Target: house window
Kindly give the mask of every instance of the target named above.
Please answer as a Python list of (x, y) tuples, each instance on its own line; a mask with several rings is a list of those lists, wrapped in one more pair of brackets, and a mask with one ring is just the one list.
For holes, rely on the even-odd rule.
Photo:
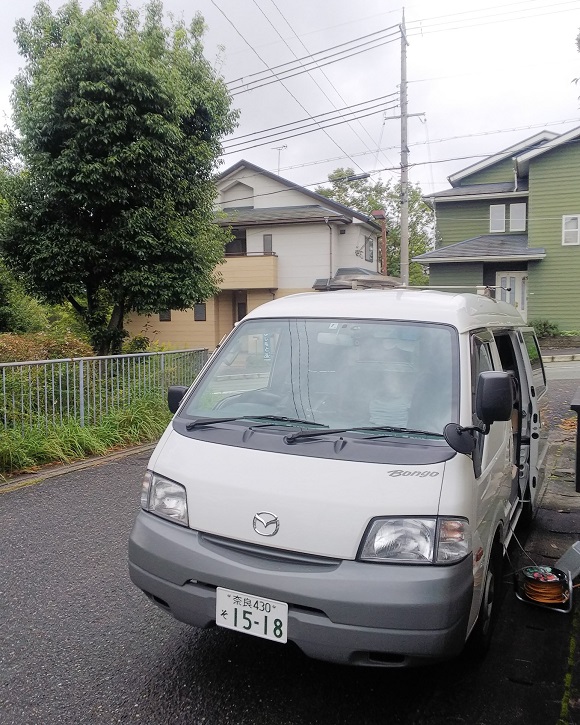
[(365, 240), (365, 261), (370, 262), (374, 262), (374, 239), (368, 236)]
[(206, 304), (204, 303), (194, 304), (194, 321), (206, 321)]
[(580, 215), (564, 215), (563, 220), (562, 245), (580, 245)]
[(526, 229), (526, 203), (516, 203), (514, 204), (510, 204), (510, 232), (524, 232)]
[(271, 255), (272, 253), (272, 234), (264, 234), (263, 237), (263, 253), (266, 255)]
[(236, 229), (232, 231), (232, 238), (225, 246), (225, 256), (239, 256), (246, 255), (246, 229)]
[(159, 321), (162, 322), (167, 322), (171, 321), (171, 310), (163, 310), (159, 312)]
[(501, 204), (502, 205), (490, 205), (490, 233), (505, 232), (505, 216), (506, 212), (505, 205)]

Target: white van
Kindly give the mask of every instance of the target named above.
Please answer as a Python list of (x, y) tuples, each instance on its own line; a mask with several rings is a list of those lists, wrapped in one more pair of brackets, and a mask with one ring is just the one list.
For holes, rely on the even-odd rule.
[(536, 338), (513, 307), (480, 295), (399, 289), (326, 292), (290, 296), (267, 303), (250, 313), (225, 339), (191, 387), (170, 389), (169, 406), (176, 414), (150, 459), (142, 490), (141, 505), (129, 542), (130, 577), (150, 599), (179, 620), (202, 628), (215, 625), (281, 643), (292, 641), (309, 656), (333, 662), (372, 666), (407, 666), (453, 657), (468, 643), (476, 650), (486, 650), (497, 608), (503, 554), (519, 516), (531, 518), (538, 497), (543, 443), (539, 405), (547, 384)]

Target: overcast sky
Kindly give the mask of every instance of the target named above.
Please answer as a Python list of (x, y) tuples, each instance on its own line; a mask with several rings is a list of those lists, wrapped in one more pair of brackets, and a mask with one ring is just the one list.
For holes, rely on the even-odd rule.
[[(333, 53), (356, 51), (355, 55), (293, 77), (234, 95), (234, 105), (241, 110), (240, 125), (232, 136), (237, 137), (324, 114), (321, 118), (341, 120), (335, 110), (353, 106), (370, 116), (279, 141), (276, 136), (256, 148), (234, 147), (231, 139), (222, 170), (243, 158), (312, 188), (338, 166), (351, 166), (357, 173), (368, 172), (377, 177), (397, 179), (400, 160), (400, 120), (390, 118), (401, 113), (396, 104), (401, 75), (401, 44), (398, 31), (403, 5), (395, 0), (244, 0), (164, 0), (165, 9), (188, 21), (198, 9), (208, 25), (205, 43), (207, 57), (234, 89), (244, 90), (260, 71), (333, 48)], [(520, 141), (544, 128), (559, 134), (580, 125), (580, 86), (572, 82), (580, 73), (580, 55), (575, 41), (580, 31), (580, 0), (525, 0), (516, 2), (493, 0), (412, 0), (404, 5), (407, 34), (408, 113), (412, 115), (408, 122), (410, 180), (420, 184), (425, 195), (448, 187), (447, 176), (482, 158)], [(13, 25), (19, 17), (31, 18), (36, 0), (0, 0), (0, 111), (9, 116), (11, 82), (22, 62), (14, 42)], [(374, 38), (375, 48), (362, 53), (360, 44)], [(384, 97), (389, 110), (369, 100)], [(59, 0), (49, 0), (53, 10), (64, 4)], [(132, 0), (134, 8), (143, 3)]]

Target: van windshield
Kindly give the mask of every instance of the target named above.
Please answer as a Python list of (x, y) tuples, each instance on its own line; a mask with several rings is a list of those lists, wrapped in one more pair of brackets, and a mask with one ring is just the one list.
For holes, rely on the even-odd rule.
[(341, 319), (249, 319), (240, 324), (222, 348), (218, 350), (181, 411), (181, 417), (187, 420), (241, 418), (249, 425), (252, 418), (275, 417), (280, 425), (303, 428), (325, 426), (344, 429), (377, 428), (376, 435), (381, 435), (380, 427), (412, 429), (412, 432), (441, 434), (445, 425), (458, 419), (458, 344), (456, 328), (439, 324)]

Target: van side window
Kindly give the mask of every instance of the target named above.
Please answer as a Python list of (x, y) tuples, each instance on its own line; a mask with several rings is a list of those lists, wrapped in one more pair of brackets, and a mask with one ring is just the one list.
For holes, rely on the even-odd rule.
[[(480, 427), (483, 425), (475, 413), (475, 407), (477, 384), (481, 372), (489, 371), (494, 369), (493, 360), (490, 345), (490, 339), (485, 339), (477, 335), (473, 335), (471, 342), (471, 386), (473, 419), (473, 425)], [(476, 477), (480, 477), (485, 440), (485, 436), (479, 435), (477, 440), (477, 444), (473, 454), (473, 458), (474, 472)]]
[(472, 336), (472, 358), (471, 362), (472, 372), (472, 401), (473, 409), (475, 409), (475, 399), (477, 383), (480, 373), (486, 371), (490, 371), (494, 369), (490, 347), (490, 342), (484, 340), (476, 336)]
[(535, 389), (536, 395), (538, 398), (546, 391), (546, 379), (541, 356), (536, 337), (531, 330), (522, 333), (529, 357), (532, 370), (532, 383)]

